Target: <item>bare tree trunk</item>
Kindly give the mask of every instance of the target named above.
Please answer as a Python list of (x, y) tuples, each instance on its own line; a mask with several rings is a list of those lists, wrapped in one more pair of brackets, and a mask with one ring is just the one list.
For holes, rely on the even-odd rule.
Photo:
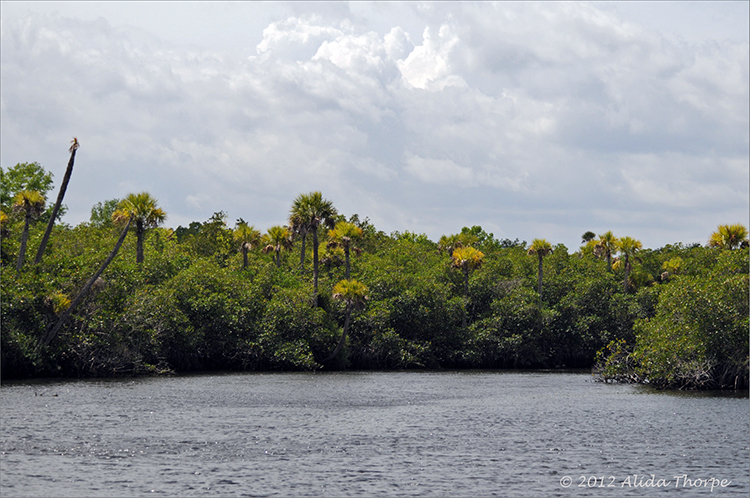
[(90, 278), (55, 324), (45, 335), (42, 340), (38, 344), (36, 349), (37, 351), (43, 346), (47, 346), (54, 338), (65, 321), (75, 309), (107, 267), (116, 256), (123, 243), (133, 218), (130, 218), (122, 231), (118, 240), (112, 251), (94, 275)]
[(46, 229), (34, 261), (34, 264), (39, 264), (41, 262), (58, 213), (61, 206), (72, 173), (77, 147), (73, 147), (71, 153), (71, 154), (63, 180), (61, 184), (59, 193)]

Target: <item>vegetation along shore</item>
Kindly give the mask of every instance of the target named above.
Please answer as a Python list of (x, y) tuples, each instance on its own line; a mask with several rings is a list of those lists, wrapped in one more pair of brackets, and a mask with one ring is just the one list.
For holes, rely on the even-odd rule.
[(581, 246), (573, 250), (545, 241), (498, 240), (477, 225), (434, 241), (410, 231), (386, 234), (358, 215), (345, 216), (318, 191), (292, 197), (286, 223), (262, 231), (240, 218), (232, 228), (224, 212), (216, 212), (207, 220), (174, 229), (163, 228), (167, 215), (148, 192), (96, 203), (89, 222), (72, 227), (61, 222), (65, 189), (72, 173), (78, 142), (73, 143), (65, 180), (54, 204), (46, 202), (53, 189), (52, 175), (37, 163), (22, 163), (1, 172), (1, 295), (2, 379), (57, 376), (102, 377), (210, 370), (427, 369), (592, 368), (598, 380), (647, 383), (662, 388), (699, 389), (748, 389), (748, 231), (743, 225), (720, 225), (704, 245), (675, 244), (656, 249), (643, 248), (639, 240), (611, 232), (583, 234)]

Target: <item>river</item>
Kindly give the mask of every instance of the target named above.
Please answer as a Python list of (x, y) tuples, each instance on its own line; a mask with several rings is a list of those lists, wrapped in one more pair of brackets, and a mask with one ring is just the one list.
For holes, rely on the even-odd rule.
[(0, 495), (4, 497), (173, 496), (560, 496), (749, 495), (750, 409), (747, 396), (656, 391), (642, 386), (594, 383), (589, 373), (447, 371), (433, 372), (241, 373), (107, 380), (13, 381), (0, 387)]

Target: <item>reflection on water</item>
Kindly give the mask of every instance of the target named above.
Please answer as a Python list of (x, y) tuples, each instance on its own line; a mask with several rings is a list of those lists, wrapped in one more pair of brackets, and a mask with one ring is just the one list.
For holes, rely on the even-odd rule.
[(0, 492), (2, 496), (466, 496), (651, 496), (664, 493), (748, 495), (749, 427), (749, 401), (743, 396), (656, 392), (640, 386), (595, 384), (587, 374), (535, 372), (351, 372), (327, 373), (230, 374), (138, 379), (10, 383), (1, 388)]

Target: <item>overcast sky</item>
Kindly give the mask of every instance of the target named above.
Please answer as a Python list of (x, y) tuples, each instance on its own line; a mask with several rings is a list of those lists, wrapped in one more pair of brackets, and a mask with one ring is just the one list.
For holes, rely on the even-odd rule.
[(69, 209), (64, 221), (72, 225), (88, 220), (94, 203), (148, 190), (168, 214), (167, 227), (207, 220), (215, 211), (226, 211), (231, 228), (240, 216), (262, 230), (286, 221), (292, 201), (300, 193), (319, 190), (344, 214), (368, 217), (379, 230), (425, 233), (433, 240), (476, 224), (500, 238), (543, 239), (576, 250), (585, 231), (635, 237), (653, 249), (673, 242), (705, 243), (718, 224), (749, 223), (750, 159), (749, 2), (525, 2), (521, 3), (419, 2), (2, 2), (0, 165), (37, 161), (56, 176), (54, 199), (67, 162), (69, 142), (75, 135), (81, 145), (65, 200)]

